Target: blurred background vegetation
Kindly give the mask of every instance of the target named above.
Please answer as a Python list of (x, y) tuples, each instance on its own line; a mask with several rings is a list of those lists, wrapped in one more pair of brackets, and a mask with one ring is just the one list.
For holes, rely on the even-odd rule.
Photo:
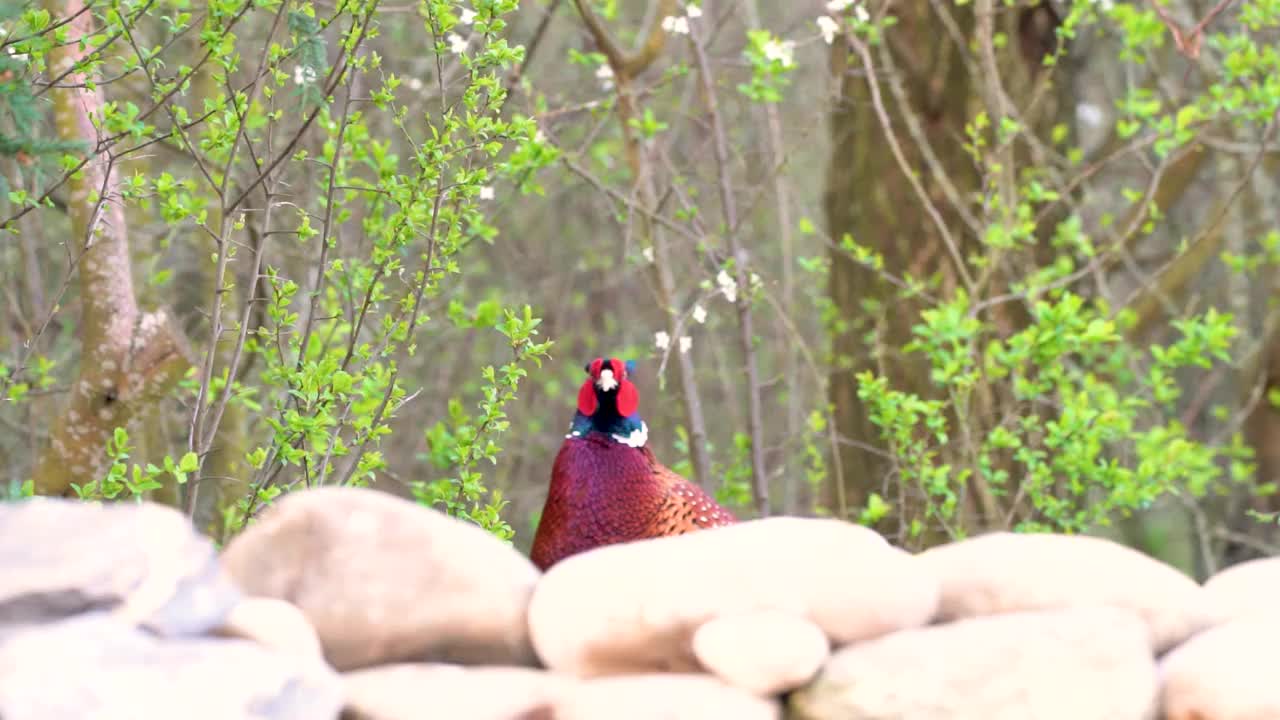
[(367, 483), (465, 516), (527, 548), (586, 361), (600, 355), (634, 358), (656, 455), (743, 515), (827, 513), (870, 524), (909, 548), (996, 528), (1109, 533), (1198, 575), (1273, 550), (1280, 432), (1274, 277), (1280, 246), (1276, 198), (1280, 4), (1272, 0), (866, 0), (833, 2), (540, 0), (247, 0), (47, 0), (44, 6), (8, 1), (0, 14), (0, 165), (5, 185), (0, 246), (0, 476), (14, 496), (37, 492), (176, 503), (218, 537), (235, 532), (278, 493), (320, 483)]

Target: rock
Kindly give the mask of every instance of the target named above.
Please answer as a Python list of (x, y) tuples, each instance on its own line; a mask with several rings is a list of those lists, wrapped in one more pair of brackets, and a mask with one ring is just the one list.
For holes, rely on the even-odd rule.
[(347, 673), (343, 677), (347, 703), (342, 720), (431, 720), (437, 718), (465, 718), (469, 720), (507, 720), (536, 717), (541, 714), (548, 718), (552, 701), (575, 683), (572, 679), (544, 671), (517, 667), (469, 667), (441, 664), (396, 664)]
[(762, 610), (778, 610), (817, 624), (835, 646), (928, 622), (935, 612), (938, 591), (935, 580), (916, 565), (915, 558), (888, 545), (879, 535), (864, 527), (834, 520), (776, 517), (682, 535), (602, 547), (568, 558), (552, 567), (538, 584), (529, 608), (530, 633), (539, 656), (549, 668), (584, 677), (631, 672), (698, 670), (700, 666), (691, 649), (692, 635), (701, 625), (719, 617)]
[(233, 608), (225, 623), (214, 632), (217, 636), (240, 638), (254, 641), (263, 646), (279, 651), (317, 659), (322, 658), (323, 653), (317, 633), (300, 610), (290, 603), (279, 599), (250, 597), (243, 600)]
[(221, 559), (234, 579), (251, 595), (283, 599), (300, 608), (317, 632), (327, 660), (337, 669), (346, 670), (409, 660), (525, 665), (536, 663), (529, 643), (525, 610), (539, 573), (527, 559), (480, 528), (403, 499), (369, 489), (328, 487), (291, 493), (280, 500), (226, 547)]
[(775, 720), (780, 717), (780, 708), (776, 702), (733, 688), (705, 675), (671, 674), (642, 674), (598, 679), (582, 683), (564, 694), (556, 702), (548, 719), (563, 720), (700, 720), (719, 718), (738, 720)]
[(1276, 598), (1280, 596), (1280, 558), (1273, 557), (1254, 560), (1235, 565), (1219, 572), (1207, 580), (1203, 587), (1203, 600), (1207, 614), (1211, 622), (1218, 624), (1259, 612), (1274, 612)]
[(942, 590), (939, 619), (948, 620), (1019, 611), (1105, 605), (1133, 610), (1148, 623), (1153, 648), (1161, 653), (1205, 626), (1199, 585), (1179, 571), (1137, 551), (1105, 539), (1086, 536), (1004, 533), (1000, 532), (935, 547), (920, 554), (917, 558), (941, 580)]
[(1154, 717), (1157, 693), (1156, 674), (1144, 623), (1130, 611), (1100, 607), (1012, 614), (963, 620), (943, 625), (902, 631), (837, 651), (813, 683), (791, 695), (788, 717), (797, 720), (1144, 720)]
[(731, 685), (761, 695), (772, 695), (791, 690), (808, 682), (818, 671), (829, 656), (829, 643), (821, 628), (806, 619), (777, 610), (765, 610), (718, 617), (699, 627), (692, 637), (692, 650), (702, 667)]
[(207, 638), (161, 638), (97, 612), (56, 623), (8, 630), (0, 639), (0, 716), (8, 720), (132, 720), (136, 718), (182, 718), (186, 720), (331, 720), (337, 717), (342, 703), (340, 679), (320, 662), (306, 662), (264, 649), (248, 641)]
[(199, 635), (219, 625), (241, 595), (220, 569), (212, 542), (195, 532), (183, 514), (155, 503), (102, 505), (61, 498), (38, 498), (16, 503), (0, 503), (0, 626), (56, 621), (89, 611), (107, 611), (126, 623), (139, 625), (164, 636)]
[(1173, 650), (1162, 659), (1159, 670), (1162, 681), (1162, 702), (1165, 720), (1270, 720), (1280, 717), (1280, 684), (1276, 683), (1274, 660), (1276, 647), (1280, 647), (1280, 619), (1272, 615), (1253, 614), (1204, 631)]

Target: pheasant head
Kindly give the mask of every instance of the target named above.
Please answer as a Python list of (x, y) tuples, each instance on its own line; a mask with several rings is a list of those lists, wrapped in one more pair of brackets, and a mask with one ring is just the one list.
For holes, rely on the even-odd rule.
[(616, 441), (635, 448), (645, 447), (648, 437), (648, 428), (639, 413), (639, 392), (629, 376), (634, 372), (634, 362), (611, 358), (599, 357), (583, 366), (588, 376), (579, 389), (576, 409), (568, 438), (583, 437), (594, 431), (609, 436)]

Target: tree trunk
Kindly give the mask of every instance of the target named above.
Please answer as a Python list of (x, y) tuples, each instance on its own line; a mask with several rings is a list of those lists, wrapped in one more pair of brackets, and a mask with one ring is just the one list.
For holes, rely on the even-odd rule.
[[(922, 278), (940, 271), (949, 276), (957, 272), (942, 244), (939, 228), (923, 208), (886, 139), (886, 131), (876, 110), (871, 83), (880, 83), (879, 96), (910, 167), (918, 174), (931, 200), (954, 231), (959, 225), (945, 198), (926, 171), (917, 144), (903, 133), (903, 108), (892, 102), (880, 67), (872, 74), (839, 38), (833, 47), (831, 67), (839, 92), (829, 120), (833, 149), (824, 198), (827, 228), (832, 240), (828, 293), (839, 314), (840, 327), (834, 328), (829, 390), (844, 477), (844, 488), (827, 487), (826, 507), (837, 510), (841, 496), (854, 518), (872, 492), (880, 492), (888, 501), (915, 502), (911, 497), (899, 497), (878, 433), (858, 395), (857, 373), (870, 369), (887, 376), (895, 388), (929, 397), (928, 374), (917, 357), (901, 353), (921, 308), (895, 298), (895, 288), (879, 274), (860, 265), (840, 245), (845, 236), (883, 256), (887, 274)], [(898, 41), (890, 44), (913, 112), (933, 146), (946, 175), (962, 194), (976, 189), (977, 176), (961, 145), (971, 89), (962, 58), (952, 43), (942, 39), (925, 1), (900, 4), (897, 26), (888, 31)], [(971, 13), (961, 8), (954, 9), (967, 28), (972, 27)], [(928, 68), (925, 74), (913, 75), (904, 68)]]
[[(81, 350), (79, 374), (71, 389), (69, 405), (54, 424), (50, 445), (41, 456), (33, 476), (37, 493), (48, 495), (66, 494), (72, 482), (86, 483), (99, 475), (105, 465), (104, 445), (111, 433), (168, 392), (190, 365), (190, 352), (185, 339), (164, 312), (140, 312), (134, 295), (125, 216), (118, 192), (113, 156), (92, 141), (99, 135), (90, 118), (104, 105), (102, 88), (86, 89), (84, 73), (71, 73), (52, 94), (57, 135), (60, 139), (90, 141), (92, 156), (79, 175), (70, 180), (68, 204), (82, 309), (80, 325)], [(93, 34), (93, 16), (79, 0), (68, 0), (63, 7), (50, 7), (50, 12), (72, 18), (67, 24), (71, 38), (52, 53), (53, 74), (66, 72), (87, 53), (77, 40)]]

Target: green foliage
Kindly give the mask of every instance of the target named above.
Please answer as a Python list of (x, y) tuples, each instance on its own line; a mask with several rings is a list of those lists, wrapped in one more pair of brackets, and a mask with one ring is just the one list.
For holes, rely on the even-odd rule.
[(191, 474), (198, 469), (199, 463), (195, 453), (188, 452), (177, 461), (166, 455), (163, 460), (163, 468), (149, 463), (144, 465), (127, 463), (132, 447), (128, 433), (123, 427), (116, 427), (104, 450), (110, 463), (106, 475), (91, 483), (83, 485), (72, 483), (71, 487), (79, 499), (97, 501), (130, 499), (142, 503), (145, 493), (162, 487), (162, 481), (170, 481), (180, 485), (185, 484)]
[[(270, 501), (271, 478), (283, 468), (296, 468), (307, 484), (366, 484), (388, 466), (377, 446), (392, 433), (396, 410), (413, 399), (396, 355), (416, 356), (421, 329), (434, 321), (425, 311), (453, 277), (462, 276), (461, 255), (476, 239), (491, 244), (497, 231), (487, 222), (484, 204), (493, 197), (495, 180), (510, 179), (523, 191), (536, 191), (530, 175), (554, 158), (525, 118), (504, 119), (500, 71), (521, 59), (521, 50), (505, 44), (505, 16), (515, 8), (515, 1), (484, 3), (470, 19), (474, 37), (465, 44), (459, 35), (462, 13), (455, 2), (432, 0), (424, 4), (424, 29), (436, 40), (434, 51), (441, 61), (456, 60), (465, 77), (461, 87), (447, 92), (440, 111), (412, 119), (400, 106), (401, 79), (389, 74), (371, 91), (374, 102), (413, 142), (413, 155), (400, 158), (388, 142), (373, 136), (364, 116), (348, 108), (330, 108), (320, 95), (302, 97), (304, 105), (315, 103), (324, 140), (318, 160), (328, 171), (319, 187), (320, 213), (298, 212), (295, 234), (301, 245), (322, 245), (321, 258), (328, 257), (317, 292), (270, 266), (265, 270), (269, 296), (264, 323), (246, 346), (262, 358), (271, 442), (252, 448), (245, 459), (256, 469), (255, 494), (243, 499), (233, 523), (241, 526), (257, 506)], [(507, 336), (514, 357), (510, 363), (483, 369), (476, 414), (467, 414), (459, 397), (450, 403), (449, 423), (438, 423), (426, 432), (430, 464), (452, 474), (441, 481), (413, 483), (415, 497), (509, 539), (513, 531), (498, 513), (506, 503), (499, 489), (488, 489), (478, 468), (480, 460), (496, 461), (500, 438), (509, 425), (504, 411), (528, 370), (545, 356), (550, 343), (534, 341), (539, 322), (528, 305), (516, 313), (495, 299), (479, 306), (465, 324), (462, 307), (451, 301), (449, 315), (455, 326), (492, 327)], [(328, 73), (318, 26), (308, 10), (289, 14), (299, 64), (295, 84), (318, 88)], [(368, 243), (368, 255), (335, 257), (331, 227), (357, 217)], [(349, 57), (357, 72), (372, 73), (379, 66), (376, 54)], [(341, 46), (350, 53), (354, 38), (349, 31)], [(368, 22), (356, 7), (354, 28)], [(289, 78), (277, 76), (275, 86), (283, 87)], [(308, 155), (298, 153), (295, 162), (310, 162)]]
[[(4, 129), (0, 131), (0, 155), (15, 158), (24, 166), (54, 159), (62, 153), (85, 147), (83, 141), (65, 141), (48, 137), (41, 127), (44, 109), (31, 84), (31, 62), (30, 53), (33, 45), (39, 45), (42, 31), (50, 24), (49, 11), (29, 7), (24, 3), (6, 0), (0, 3), (0, 29), (6, 31), (0, 37), (0, 121)], [(8, 177), (0, 176), (0, 191), (7, 192), (10, 186)]]
[(0, 489), (0, 502), (14, 502), (34, 497), (34, 481), (30, 479), (20, 482), (13, 480), (10, 481)]
[[(1153, 341), (1140, 301), (1118, 308), (1101, 298), (1112, 294), (1101, 279), (1118, 256), (1128, 263), (1133, 241), (1163, 230), (1166, 210), (1153, 200), (1161, 172), (1211, 128), (1236, 127), (1251, 135), (1271, 132), (1280, 103), (1280, 56), (1260, 30), (1280, 25), (1280, 4), (1250, 4), (1240, 26), (1218, 21), (1201, 38), (1183, 28), (1178, 51), (1209, 55), (1221, 71), (1206, 77), (1202, 91), (1166, 94), (1156, 74), (1128, 83), (1114, 106), (1115, 136), (1159, 164), (1151, 189), (1120, 188), (1118, 200), (1132, 213), (1122, 228), (1108, 212), (1092, 222), (1061, 179), (1079, 171), (1083, 152), (1070, 146), (1067, 126), (1054, 126), (1048, 137), (1063, 153), (1060, 164), (1011, 167), (1008, 149), (1034, 133), (991, 101), (970, 113), (963, 146), (979, 171), (978, 242), (964, 259), (975, 275), (945, 287), (941, 278), (895, 274), (881, 254), (846, 237), (840, 244), (849, 257), (894, 287), (886, 302), (868, 303), (865, 339), (872, 347), (876, 368), (858, 373), (858, 394), (892, 459), (892, 489), (911, 499), (907, 508), (892, 508), (876, 492), (855, 512), (863, 523), (877, 523), (896, 514), (906, 537), (921, 538), (928, 530), (958, 537), (986, 527), (1089, 532), (1174, 494), (1188, 500), (1229, 494), (1254, 479), (1253, 451), (1242, 436), (1241, 417), (1220, 406), (1203, 413), (1218, 423), (1188, 427), (1204, 399), (1183, 397), (1187, 386), (1237, 370), (1250, 322), (1198, 296), (1190, 311), (1164, 298), (1159, 312), (1173, 315)], [(1148, 68), (1164, 64), (1172, 28), (1155, 5), (1079, 1), (1070, 4), (1057, 32), (1064, 41), (1093, 30), (1115, 37), (1121, 61)], [(1254, 245), (1258, 252), (1220, 252), (1224, 270), (1249, 277), (1275, 264), (1277, 239), (1270, 231)], [(891, 307), (914, 307), (909, 341), (900, 347), (883, 347)], [(859, 321), (824, 310), (823, 323), (833, 333), (855, 330)], [(901, 358), (928, 381), (906, 383), (889, 357)], [(1189, 244), (1221, 232), (1219, 216), (1211, 218)], [(1165, 293), (1159, 275), (1144, 279), (1143, 293)], [(1115, 158), (1107, 150), (1085, 174), (1094, 174)], [(1266, 495), (1275, 489), (1260, 483), (1250, 491)], [(1005, 288), (993, 280), (1004, 273), (1011, 278)], [(851, 358), (833, 358), (842, 368)]]
[[(923, 313), (908, 350), (926, 357), (932, 383), (947, 399), (931, 400), (892, 389), (886, 379), (869, 372), (859, 375), (860, 394), (894, 456), (903, 480), (927, 497), (927, 519), (951, 527), (956, 524), (957, 506), (967, 482), (977, 480), (999, 498), (1025, 497), (1035, 511), (1020, 527), (1078, 532), (1109, 521), (1112, 516), (1148, 507), (1158, 496), (1184, 488), (1197, 496), (1225, 489), (1221, 462), (1248, 455), (1241, 444), (1222, 448), (1193, 440), (1179, 422), (1167, 418), (1181, 392), (1172, 375), (1181, 370), (1226, 360), (1237, 331), (1230, 317), (1212, 310), (1174, 323), (1182, 337), (1167, 345), (1152, 345), (1145, 354), (1125, 341), (1100, 307), (1064, 290), (1055, 290), (1034, 305), (1030, 325), (1004, 339), (992, 323), (982, 321), (962, 293)], [(975, 433), (978, 400), (974, 391), (989, 382), (1000, 382), (1012, 395), (1000, 421)], [(1133, 366), (1146, 366), (1145, 373), (1130, 372)], [(960, 418), (961, 427), (952, 428), (950, 418)]]
[(48, 390), (56, 381), (53, 371), (55, 367), (55, 363), (44, 355), (33, 354), (23, 369), (21, 381), (14, 377), (13, 371), (5, 362), (0, 362), (0, 386), (5, 389), (5, 400), (12, 404), (20, 404), (25, 400), (33, 388), (40, 390)]
[(723, 467), (716, 467), (714, 475), (722, 482), (715, 490), (714, 497), (719, 503), (731, 506), (744, 507), (750, 505), (752, 500), (751, 485), (751, 469), (750, 462), (751, 440), (748, 434), (739, 432), (734, 434), (732, 448), (728, 463)]
[[(69, 146), (36, 138), (43, 112), (24, 81), (50, 67), (50, 53), (61, 43), (84, 42), (85, 58), (75, 67), (90, 88), (106, 87), (106, 101), (92, 116), (115, 160), (164, 145), (184, 161), (120, 176), (120, 194), (133, 208), (164, 223), (166, 236), (211, 241), (201, 253), (217, 291), (200, 310), (220, 342), (199, 349), (199, 361), (180, 383), (188, 447), (150, 462), (138, 457), (124, 428), (116, 428), (105, 450), (108, 470), (101, 477), (74, 487), (79, 497), (96, 500), (138, 499), (168, 483), (179, 487), (186, 505), (194, 502), (190, 479), (210, 480), (207, 463), (226, 407), (242, 407), (252, 418), (251, 445), (242, 449), (249, 491), (221, 508), (223, 525), (233, 532), (289, 489), (327, 484), (366, 485), (391, 469), (382, 445), (393, 435), (399, 411), (419, 394), (407, 370), (423, 353), (446, 354), (458, 331), (504, 335), (511, 359), (481, 369), (478, 386), (460, 387), (448, 421), (428, 432), (430, 466), (446, 479), (416, 488), (418, 498), (510, 539), (502, 491), (487, 485), (480, 465), (496, 462), (509, 423), (505, 408), (549, 350), (532, 307), (500, 295), (488, 298), (469, 314), (454, 307), (469, 258), (498, 239), (491, 221), (497, 192), (540, 193), (536, 173), (559, 157), (530, 117), (505, 110), (507, 74), (525, 55), (506, 41), (517, 0), (423, 0), (417, 14), (436, 71), (435, 102), (418, 102), (423, 82), (396, 76), (370, 46), (387, 25), (378, 0), (356, 0), (334, 6), (272, 0), (213, 0), (194, 14), (183, 1), (154, 6), (128, 1), (94, 9), (101, 32), (85, 39), (67, 38), (67, 27), (42, 9), (0, 3), (0, 114), (8, 112), (17, 137), (0, 136), (0, 153), (58, 152), (61, 170), (74, 173), (83, 161)], [(0, 388), (13, 405), (54, 384), (53, 361), (34, 353), (0, 365)], [(105, 81), (131, 77), (146, 91), (123, 96)], [(153, 287), (169, 285), (173, 271), (151, 259)], [(14, 190), (7, 199), (15, 206), (31, 205), (35, 194)], [(198, 43), (195, 63), (183, 60), (191, 40)], [(450, 303), (448, 318), (433, 316), (444, 300)]]
[(507, 505), (499, 489), (487, 490), (477, 469), (481, 459), (496, 463), (500, 448), (496, 441), (510, 427), (504, 407), (514, 399), (520, 383), (529, 374), (524, 366), (530, 364), (540, 367), (551, 346), (549, 341), (535, 342), (540, 321), (526, 304), (520, 314), (504, 309), (504, 319), (494, 327), (509, 340), (514, 360), (497, 369), (488, 365), (482, 370), (483, 396), (475, 416), (471, 418), (465, 413), (461, 402), (455, 398), (449, 401), (449, 426), (440, 421), (426, 431), (427, 456), (436, 470), (453, 469), (454, 475), (431, 482), (418, 481), (411, 485), (415, 497), (425, 504), (441, 507), (449, 514), (472, 521), (504, 540), (510, 540), (515, 533), (499, 512)]

